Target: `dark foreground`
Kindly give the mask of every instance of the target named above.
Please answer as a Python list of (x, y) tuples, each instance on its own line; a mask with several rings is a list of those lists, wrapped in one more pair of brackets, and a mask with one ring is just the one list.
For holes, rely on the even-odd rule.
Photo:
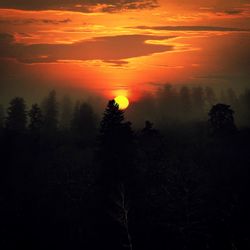
[[(159, 131), (153, 128), (151, 123), (147, 122), (144, 129), (133, 133), (130, 123), (123, 122), (123, 113), (112, 107), (110, 102), (98, 131), (92, 131), (93, 125), (85, 126), (83, 135), (76, 129), (58, 129), (50, 124), (41, 129), (37, 126), (22, 128), (14, 125), (10, 118), (6, 127), (1, 129), (0, 240), (0, 249), (98, 249), (179, 250), (226, 249), (231, 250), (250, 249), (250, 237), (249, 233), (250, 211), (249, 193), (250, 187), (249, 177), (250, 165), (250, 129), (236, 129), (226, 126), (220, 131), (212, 131), (207, 122), (191, 123), (166, 127)], [(17, 124), (19, 118), (13, 122)]]

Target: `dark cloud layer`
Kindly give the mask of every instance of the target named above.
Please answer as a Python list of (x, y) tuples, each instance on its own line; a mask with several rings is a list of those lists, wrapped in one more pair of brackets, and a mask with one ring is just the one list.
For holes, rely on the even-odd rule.
[(35, 63), (56, 62), (60, 60), (100, 60), (114, 63), (118, 65), (124, 64), (123, 60), (129, 58), (145, 56), (155, 53), (159, 53), (173, 50), (173, 46), (169, 45), (163, 45), (146, 43), (147, 40), (164, 40), (173, 38), (173, 36), (161, 36), (139, 35), (125, 35), (115, 36), (99, 37), (89, 40), (85, 40), (71, 44), (28, 44), (16, 43), (13, 36), (9, 34), (0, 34), (0, 58), (12, 58), (24, 63)]
[(0, 8), (18, 9), (25, 10), (66, 10), (84, 12), (90, 12), (96, 7), (100, 7), (100, 11), (106, 12), (110, 12), (117, 11), (125, 9), (136, 9), (153, 8), (157, 6), (157, 0), (59, 0), (61, 1), (55, 0), (35, 0), (37, 1), (31, 0), (0, 0)]
[(123, 60), (103, 60), (103, 62), (107, 63), (113, 66), (118, 67), (128, 64), (130, 62)]
[(244, 29), (229, 27), (208, 26), (207, 26), (135, 26), (137, 27), (132, 27), (130, 28), (143, 29), (157, 30), (176, 31), (223, 31), (227, 32), (238, 31), (250, 31), (249, 29)]
[(225, 10), (224, 13), (230, 15), (238, 15), (244, 13), (244, 10), (240, 9), (233, 9), (229, 10)]
[(0, 24), (9, 25), (22, 25), (39, 24), (51, 24), (55, 25), (62, 24), (70, 23), (71, 21), (71, 20), (67, 18), (67, 19), (56, 20), (52, 19), (39, 19), (30, 18), (26, 19), (13, 19), (15, 20), (7, 19), (0, 19)]

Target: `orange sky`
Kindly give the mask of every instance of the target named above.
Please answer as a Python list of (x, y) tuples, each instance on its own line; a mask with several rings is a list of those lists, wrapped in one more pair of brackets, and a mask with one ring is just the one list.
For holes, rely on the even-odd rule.
[(132, 100), (136, 100), (146, 92), (151, 92), (164, 83), (180, 84), (197, 83), (205, 84), (226, 83), (249, 84), (250, 75), (250, 1), (214, 0), (195, 1), (181, 0), (177, 1), (131, 0), (116, 1), (110, 0), (96, 0), (92, 1), (72, 0), (53, 1), (9, 0), (0, 0), (0, 64), (5, 66), (6, 72), (2, 73), (1, 83), (4, 87), (11, 85), (11, 75), (16, 75), (13, 80), (21, 79), (20, 84), (25, 80), (30, 82), (36, 87), (49, 80), (66, 85), (81, 87), (111, 99), (115, 95), (126, 95)]

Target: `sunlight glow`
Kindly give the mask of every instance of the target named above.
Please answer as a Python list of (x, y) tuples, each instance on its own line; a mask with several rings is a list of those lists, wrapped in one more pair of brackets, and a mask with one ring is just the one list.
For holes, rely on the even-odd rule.
[(127, 97), (123, 96), (118, 96), (114, 99), (115, 101), (118, 105), (120, 110), (122, 110), (126, 109), (129, 105), (129, 99), (128, 101)]

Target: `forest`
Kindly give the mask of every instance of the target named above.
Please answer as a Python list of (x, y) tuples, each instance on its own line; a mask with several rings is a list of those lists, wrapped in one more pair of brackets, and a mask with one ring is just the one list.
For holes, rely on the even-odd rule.
[(250, 149), (250, 88), (238, 94), (232, 88), (218, 92), (210, 87), (192, 87), (185, 86), (177, 88), (167, 84), (154, 95), (147, 95), (140, 101), (131, 105), (127, 110), (121, 110), (113, 100), (108, 101), (101, 109), (84, 100), (73, 100), (70, 96), (58, 97), (56, 91), (52, 91), (41, 101), (30, 105), (21, 97), (14, 97), (6, 107), (0, 104), (0, 150), (1, 154), (0, 209), (0, 249), (54, 249), (165, 250), (201, 250), (205, 249), (226, 250), (243, 250), (250, 249), (249, 225), (250, 221), (249, 183)]

